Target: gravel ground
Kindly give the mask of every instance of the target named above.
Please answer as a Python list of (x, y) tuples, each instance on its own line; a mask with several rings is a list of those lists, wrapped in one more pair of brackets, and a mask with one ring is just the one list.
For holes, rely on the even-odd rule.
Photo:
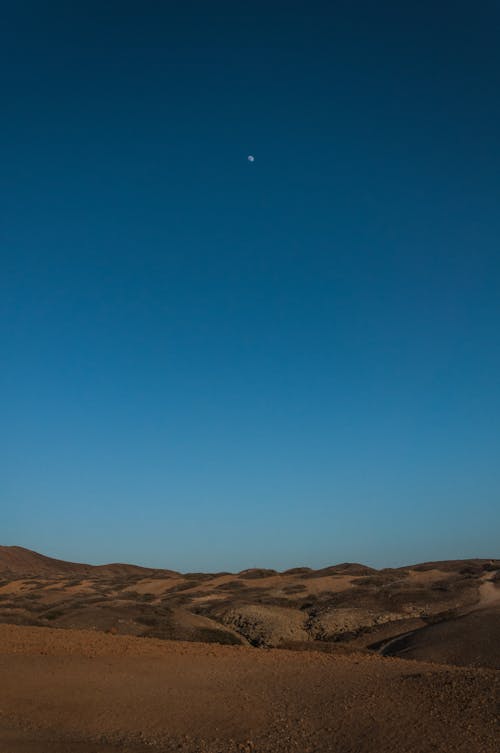
[(0, 625), (0, 753), (138, 753), (144, 751), (198, 753), (452, 753), (497, 753), (500, 748), (499, 704), (500, 700), (500, 675), (495, 671), (457, 667), (359, 654), (339, 656), (303, 651), (255, 650), (247, 647), (162, 641), (84, 631)]

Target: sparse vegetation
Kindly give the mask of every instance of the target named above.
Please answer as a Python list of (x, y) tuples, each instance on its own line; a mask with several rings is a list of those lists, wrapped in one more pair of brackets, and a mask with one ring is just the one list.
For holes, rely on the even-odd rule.
[(51, 621), (63, 616), (65, 611), (61, 610), (53, 610), (48, 612), (43, 615), (47, 620), (51, 620)]
[[(22, 624), (55, 624), (59, 627), (89, 627), (160, 638), (228, 643), (246, 641), (255, 646), (280, 646), (285, 642), (307, 643), (316, 641), (362, 647), (376, 642), (377, 637), (395, 634), (405, 625), (429, 626), (454, 620), (477, 603), (481, 579), (490, 572), (492, 583), (500, 583), (500, 566), (496, 571), (491, 561), (468, 561), (452, 563), (429, 563), (413, 568), (389, 569), (378, 572), (360, 565), (345, 564), (312, 571), (307, 568), (294, 568), (280, 575), (273, 570), (261, 569), (248, 570), (236, 575), (196, 573), (168, 576), (162, 571), (137, 573), (123, 565), (111, 570), (99, 569), (91, 574), (85, 569), (85, 577), (51, 574), (20, 579), (18, 574), (1, 578), (4, 587), (15, 581), (12, 591), (0, 594), (0, 620)], [(147, 588), (154, 579), (154, 593)]]

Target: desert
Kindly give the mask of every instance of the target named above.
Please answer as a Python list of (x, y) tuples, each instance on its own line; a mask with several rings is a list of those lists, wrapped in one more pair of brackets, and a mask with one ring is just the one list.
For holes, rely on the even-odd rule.
[(426, 563), (399, 569), (378, 571), (358, 564), (335, 565), (319, 571), (298, 567), (283, 573), (262, 569), (237, 573), (187, 574), (122, 565), (92, 566), (55, 560), (19, 547), (2, 547), (0, 599), (0, 751), (7, 753), (138, 753), (145, 750), (219, 753), (254, 752), (381, 753), (442, 751), (497, 752), (499, 743), (500, 661), (498, 646), (500, 615), (499, 560), (482, 560)]
[(0, 753), (500, 753), (500, 96), (500, 3), (191, 0), (187, 2), (62, 1), (1, 2), (0, 424)]

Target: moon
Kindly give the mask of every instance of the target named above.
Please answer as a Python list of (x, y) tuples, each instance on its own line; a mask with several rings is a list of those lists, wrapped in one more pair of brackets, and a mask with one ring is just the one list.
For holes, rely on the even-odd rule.
[(249, 162), (253, 163), (255, 161), (255, 157), (252, 155), (248, 155), (248, 157), (247, 158)]

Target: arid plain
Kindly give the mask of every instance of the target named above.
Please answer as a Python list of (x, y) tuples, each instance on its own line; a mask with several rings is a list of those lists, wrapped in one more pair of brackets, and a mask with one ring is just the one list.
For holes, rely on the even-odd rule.
[(253, 569), (234, 574), (180, 573), (119, 564), (94, 566), (58, 561), (19, 547), (0, 547), (0, 753), (103, 753), (135, 751), (233, 752), (362, 753), (453, 751), (496, 753), (500, 748), (500, 560), (447, 561), (380, 570), (348, 563), (317, 570), (302, 567), (282, 572)]

